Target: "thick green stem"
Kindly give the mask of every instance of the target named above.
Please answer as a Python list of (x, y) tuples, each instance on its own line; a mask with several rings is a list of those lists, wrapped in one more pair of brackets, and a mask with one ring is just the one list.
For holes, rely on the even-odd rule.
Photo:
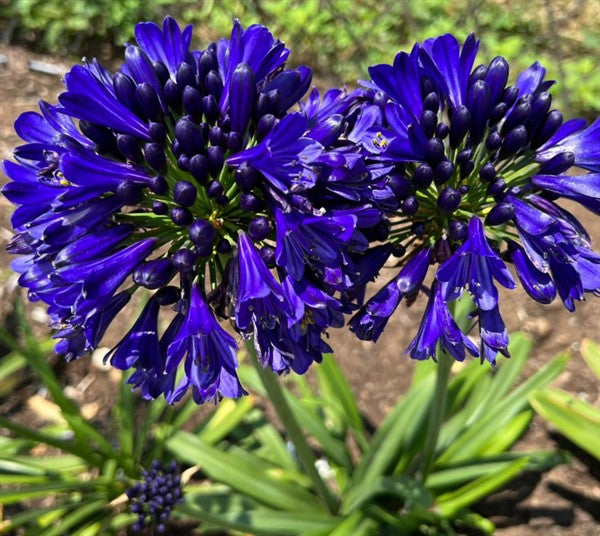
[(432, 467), (440, 430), (444, 416), (446, 407), (448, 381), (454, 359), (438, 346), (436, 353), (436, 359), (438, 363), (436, 370), (436, 380), (435, 389), (430, 402), (428, 425), (422, 456), (420, 471), (420, 479), (424, 484), (430, 472)]
[(272, 371), (263, 369), (258, 361), (252, 340), (246, 342), (246, 347), (261, 381), (272, 404), (282, 422), (285, 429), (296, 450), (298, 456), (306, 472), (311, 479), (317, 492), (325, 504), (330, 513), (335, 514), (339, 508), (336, 499), (319, 474), (315, 464), (317, 460), (293, 414), (289, 405), (286, 400), (278, 378)]

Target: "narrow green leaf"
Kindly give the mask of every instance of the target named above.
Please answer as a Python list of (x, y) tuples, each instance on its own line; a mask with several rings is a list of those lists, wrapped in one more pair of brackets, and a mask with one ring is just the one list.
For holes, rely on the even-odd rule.
[(486, 535), (492, 535), (496, 530), (496, 526), (488, 519), (474, 512), (468, 511), (460, 512), (454, 522), (458, 528), (464, 527), (468, 527), (477, 529)]
[(58, 524), (53, 527), (46, 530), (45, 536), (60, 536), (64, 534), (72, 534), (71, 529), (83, 522), (88, 518), (106, 508), (107, 508), (107, 504), (105, 500), (101, 499), (80, 506), (76, 510), (61, 518)]
[(274, 463), (284, 468), (297, 470), (297, 466), (295, 462), (292, 458), (289, 450), (284, 440), (281, 435), (274, 426), (269, 423), (267, 423), (256, 430), (255, 434), (258, 439), (267, 449), (268, 459), (272, 460)]
[(251, 395), (235, 401), (231, 399), (223, 400), (198, 435), (204, 442), (210, 445), (214, 445), (226, 437), (232, 430), (238, 426), (255, 404), (254, 398)]
[(465, 485), (458, 489), (439, 496), (436, 501), (439, 511), (443, 517), (450, 518), (454, 518), (459, 512), (494, 492), (511, 480), (524, 469), (528, 462), (527, 458), (516, 460), (505, 467), (499, 470), (483, 476)]
[(135, 466), (135, 461), (133, 457), (134, 451), (136, 426), (135, 425), (136, 396), (132, 391), (131, 385), (126, 383), (129, 376), (126, 372), (121, 375), (119, 390), (119, 396), (117, 402), (113, 408), (114, 419), (118, 427), (118, 434), (120, 451), (124, 459), (131, 466)]
[[(33, 523), (38, 524), (39, 520), (48, 514), (55, 514), (57, 518), (59, 518), (71, 509), (75, 508), (78, 504), (74, 504), (70, 505), (58, 505), (42, 508), (30, 508), (25, 511), (16, 514), (0, 522), (0, 533), (7, 532), (9, 528), (13, 532), (18, 528), (23, 526), (30, 525)], [(33, 530), (29, 530), (26, 534), (30, 534)]]
[(598, 379), (600, 379), (600, 345), (596, 342), (590, 339), (582, 339), (581, 344), (580, 351), (582, 356), (587, 363), (590, 368)]
[(528, 426), (533, 416), (533, 412), (528, 409), (518, 414), (494, 434), (490, 438), (487, 443), (482, 445), (476, 455), (484, 457), (497, 455), (508, 450), (524, 433)]
[(597, 408), (578, 399), (566, 392), (559, 389), (549, 387), (544, 390), (532, 394), (530, 401), (535, 410), (544, 418), (550, 422), (565, 436), (600, 461), (600, 412)]
[(46, 496), (51, 493), (58, 493), (76, 491), (96, 488), (101, 484), (97, 481), (69, 481), (64, 480), (53, 483), (45, 483), (14, 490), (10, 490), (4, 489), (0, 495), (0, 504), (7, 505)]

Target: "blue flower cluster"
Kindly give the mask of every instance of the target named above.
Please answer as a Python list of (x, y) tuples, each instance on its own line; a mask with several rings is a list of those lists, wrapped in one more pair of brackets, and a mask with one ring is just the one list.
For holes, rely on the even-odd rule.
[[(136, 25), (137, 45), (126, 45), (124, 65), (113, 74), (95, 60), (72, 68), (65, 77), (66, 91), (59, 95), (59, 105), (40, 102), (40, 113), (26, 112), (16, 120), (15, 130), (26, 143), (14, 151), (15, 162), (5, 161), (2, 168), (12, 180), (2, 192), (17, 207), (11, 219), (16, 235), (7, 248), (20, 256), (12, 265), (31, 300), (46, 302), (57, 339), (56, 351), (71, 360), (95, 348), (137, 290), (144, 287), (151, 294), (141, 314), (106, 358), (117, 368), (134, 370), (129, 381), (150, 399), (163, 395), (172, 404), (190, 389), (197, 403), (223, 396), (236, 397), (245, 393), (236, 375), (238, 342), (218, 322), (229, 319), (240, 336), (253, 339), (260, 362), (277, 373), (304, 372), (330, 348), (322, 338), (326, 328), (342, 326), (358, 288), (363, 288), (375, 270), (368, 242), (381, 226), (384, 212), (398, 208), (381, 163), (365, 164), (360, 148), (345, 137), (358, 117), (362, 92), (331, 90), (321, 97), (315, 89), (299, 111), (290, 111), (310, 87), (310, 68), (285, 69), (289, 50), (264, 27), (256, 24), (245, 29), (235, 20), (230, 38), (211, 43), (205, 50), (190, 50), (192, 26), (181, 30), (173, 18), (166, 18), (161, 28), (152, 22)], [(374, 259), (379, 265), (385, 260), (376, 252)]]
[[(410, 304), (422, 290), (430, 296), (425, 315), (409, 351), (416, 360), (434, 357), (438, 343), (458, 360), (467, 352), (494, 362), (498, 353), (507, 354), (508, 335), (499, 312), (495, 281), (510, 289), (517, 285), (506, 263), (512, 264), (524, 289), (538, 302), (549, 303), (557, 294), (570, 311), (586, 293), (600, 290), (600, 255), (592, 250), (589, 237), (575, 217), (554, 202), (559, 196), (577, 201), (595, 213), (600, 213), (600, 119), (587, 127), (582, 119), (564, 122), (560, 112), (553, 109), (544, 70), (537, 62), (508, 85), (508, 63), (501, 57), (473, 68), (479, 43), (470, 35), (462, 47), (451, 34), (431, 39), (397, 55), (393, 64), (370, 67), (370, 80), (354, 91), (332, 89), (322, 95), (315, 89), (301, 102), (311, 83), (310, 68), (286, 69), (289, 50), (262, 25), (244, 28), (235, 20), (230, 38), (211, 43), (205, 50), (190, 50), (192, 26), (182, 29), (169, 17), (161, 28), (152, 22), (136, 25), (137, 45), (126, 45), (124, 66), (112, 74), (95, 60), (70, 69), (58, 105), (40, 102), (40, 113), (26, 112), (17, 119), (15, 129), (25, 142), (2, 167), (12, 181), (2, 191), (17, 207), (11, 220), (16, 234), (7, 249), (20, 256), (12, 263), (31, 299), (46, 302), (58, 340), (56, 350), (71, 360), (96, 347), (137, 289), (146, 288), (150, 297), (124, 338), (107, 355), (113, 366), (134, 371), (129, 381), (149, 399), (164, 395), (171, 404), (190, 390), (197, 403), (244, 394), (236, 373), (238, 341), (219, 322), (227, 319), (242, 338), (252, 339), (261, 364), (277, 373), (303, 373), (330, 348), (323, 338), (328, 329), (343, 326), (346, 314), (355, 313), (349, 326), (361, 339), (376, 340), (403, 297)], [(476, 346), (455, 324), (451, 304), (466, 292), (472, 296), (482, 344)], [(396, 257), (402, 270), (365, 304), (365, 289), (391, 257)], [(423, 285), (431, 265), (439, 264), (429, 290)], [(587, 175), (566, 174), (574, 166)]]
[(175, 505), (182, 500), (183, 494), (181, 484), (181, 477), (177, 463), (172, 461), (167, 469), (158, 461), (153, 461), (150, 469), (143, 472), (143, 481), (129, 488), (125, 492), (130, 502), (130, 511), (138, 516), (138, 521), (132, 525), (132, 531), (141, 533), (145, 527), (155, 527), (156, 533), (161, 534), (167, 532), (167, 522)]
[[(410, 53), (399, 52), (392, 65), (377, 65), (370, 67), (369, 99), (356, 122), (352, 138), (362, 145), (365, 161), (394, 166), (387, 178), (398, 199), (400, 210), (386, 213), (392, 247), (404, 254), (401, 271), (356, 313), (349, 326), (361, 339), (376, 340), (403, 296), (412, 299), (423, 288), (430, 296), (418, 333), (407, 350), (414, 359), (434, 358), (438, 343), (458, 361), (465, 358), (465, 351), (494, 363), (498, 352), (507, 355), (508, 335), (498, 307), (498, 293), (494, 281), (509, 289), (517, 285), (506, 264), (510, 262), (525, 291), (539, 303), (551, 303), (557, 294), (570, 312), (586, 292), (600, 293), (600, 255), (592, 250), (589, 236), (573, 215), (553, 202), (560, 197), (574, 200), (598, 215), (600, 206), (600, 118), (587, 127), (584, 120), (563, 121), (561, 112), (552, 108), (552, 97), (548, 91), (554, 82), (544, 80), (545, 70), (538, 62), (517, 76), (514, 85), (507, 85), (510, 67), (502, 56), (473, 68), (479, 44), (471, 34), (461, 48), (455, 37), (448, 34), (416, 44)], [(481, 341), (478, 349), (458, 327), (448, 307), (466, 292), (471, 296)], [(430, 264), (438, 264), (430, 290), (422, 286)], [(574, 166), (587, 175), (566, 174)]]

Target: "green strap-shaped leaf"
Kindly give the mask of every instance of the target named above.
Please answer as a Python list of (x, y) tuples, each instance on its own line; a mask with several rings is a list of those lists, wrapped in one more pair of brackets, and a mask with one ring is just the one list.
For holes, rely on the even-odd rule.
[(214, 445), (226, 437), (233, 429), (237, 427), (248, 413), (254, 407), (255, 401), (251, 395), (237, 400), (227, 399), (222, 401), (217, 409), (206, 423), (198, 435), (204, 442), (210, 445)]
[(600, 345), (596, 342), (590, 339), (582, 339), (581, 344), (580, 350), (582, 356), (585, 360), (590, 368), (598, 379), (600, 379)]

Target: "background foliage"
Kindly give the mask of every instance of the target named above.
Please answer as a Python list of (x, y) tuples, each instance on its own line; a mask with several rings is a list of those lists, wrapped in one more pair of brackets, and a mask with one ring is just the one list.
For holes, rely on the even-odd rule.
[(193, 23), (198, 26), (195, 36), (202, 46), (209, 39), (229, 34), (232, 16), (238, 16), (246, 26), (257, 21), (267, 25), (293, 49), (292, 63), (310, 63), (317, 78), (328, 84), (354, 83), (366, 75), (366, 68), (373, 63), (390, 62), (398, 49), (407, 49), (414, 41), (450, 31), (462, 39), (472, 30), (482, 39), (482, 59), (488, 60), (499, 54), (509, 58), (514, 74), (538, 60), (546, 66), (550, 77), (561, 81), (554, 92), (562, 111), (592, 118), (600, 111), (600, 77), (597, 72), (600, 49), (600, 3), (596, 0), (250, 0), (119, 0), (1, 0), (0, 26), (4, 41), (27, 43), (40, 51), (65, 56), (102, 56), (106, 59), (117, 51), (118, 46), (131, 39), (135, 22), (142, 20), (160, 20), (167, 12), (183, 23)]

